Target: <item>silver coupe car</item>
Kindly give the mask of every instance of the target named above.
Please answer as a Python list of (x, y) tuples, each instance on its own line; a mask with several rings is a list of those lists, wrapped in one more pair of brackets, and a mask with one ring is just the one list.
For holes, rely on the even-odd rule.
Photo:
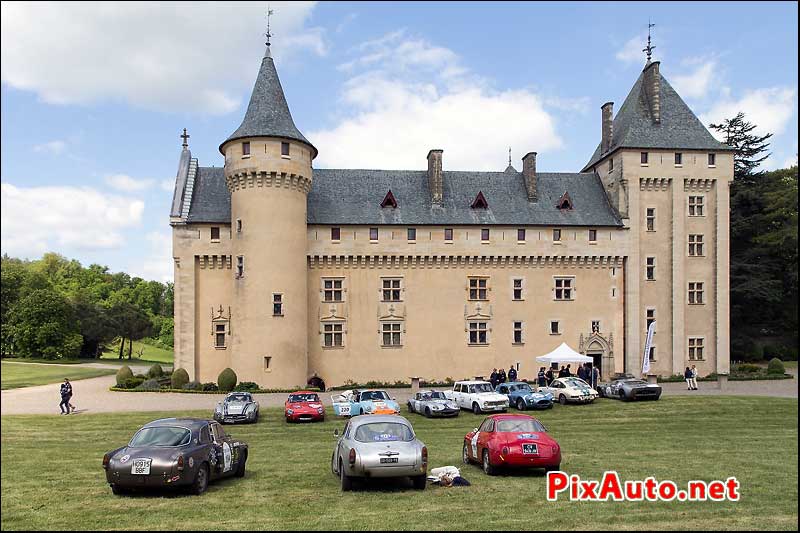
[(377, 478), (410, 477), (416, 490), (425, 490), (428, 461), (428, 452), (424, 443), (417, 439), (411, 424), (404, 417), (396, 415), (361, 415), (349, 419), (341, 435), (336, 429), (337, 443), (331, 458), (331, 469), (333, 474), (339, 477), (342, 491), (352, 490), (353, 478)]
[(259, 405), (249, 392), (232, 392), (227, 394), (223, 401), (218, 403), (215, 408), (214, 419), (221, 423), (253, 423), (257, 422), (259, 415)]
[(459, 406), (453, 401), (446, 398), (444, 392), (430, 390), (416, 393), (413, 397), (408, 400), (407, 404), (409, 412), (421, 414), (429, 418), (434, 417), (443, 417), (458, 416), (460, 412)]

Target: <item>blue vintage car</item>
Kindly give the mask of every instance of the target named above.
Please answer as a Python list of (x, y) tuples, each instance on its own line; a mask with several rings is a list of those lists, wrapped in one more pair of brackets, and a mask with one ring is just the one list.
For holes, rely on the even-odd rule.
[(350, 417), (365, 414), (398, 414), (400, 410), (399, 404), (393, 399), (384, 390), (348, 390), (331, 397), (335, 414), (338, 416)]
[(553, 395), (549, 393), (539, 393), (532, 390), (528, 383), (522, 382), (500, 383), (496, 388), (496, 392), (508, 396), (510, 406), (515, 406), (518, 410), (537, 409), (547, 409), (553, 407)]

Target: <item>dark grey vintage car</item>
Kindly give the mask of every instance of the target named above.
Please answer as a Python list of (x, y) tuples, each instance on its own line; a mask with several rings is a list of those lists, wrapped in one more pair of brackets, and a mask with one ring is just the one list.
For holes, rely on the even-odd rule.
[(349, 419), (341, 435), (336, 430), (337, 442), (331, 458), (331, 469), (333, 474), (340, 478), (342, 492), (352, 489), (353, 478), (377, 478), (410, 477), (415, 489), (425, 489), (428, 460), (427, 448), (416, 436), (410, 423), (404, 417), (396, 415), (360, 415)]
[(656, 384), (651, 384), (641, 379), (633, 377), (623, 377), (598, 386), (598, 392), (604, 397), (628, 401), (639, 400), (658, 400), (662, 392), (662, 387)]
[(214, 419), (221, 423), (253, 423), (257, 422), (259, 415), (259, 405), (249, 392), (231, 392), (226, 395), (223, 401), (218, 403), (215, 408)]
[(188, 418), (166, 418), (153, 421), (140, 428), (127, 445), (104, 454), (102, 465), (106, 473), (106, 478), (114, 494), (123, 494), (133, 489), (148, 489), (178, 487), (185, 487), (195, 494), (204, 493), (210, 480), (230, 476), (244, 477), (248, 452), (247, 444), (228, 436), (220, 424), (211, 420)]
[(429, 390), (416, 393), (413, 397), (408, 400), (407, 404), (409, 412), (421, 414), (429, 418), (434, 417), (443, 417), (458, 416), (460, 412), (459, 406), (453, 401), (446, 398), (443, 392)]

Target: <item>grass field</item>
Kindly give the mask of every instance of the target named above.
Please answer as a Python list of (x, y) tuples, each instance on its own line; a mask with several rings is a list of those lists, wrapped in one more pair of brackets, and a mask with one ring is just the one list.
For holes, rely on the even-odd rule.
[(332, 432), (344, 422), (330, 418), (321, 425), (286, 425), (277, 409), (265, 410), (258, 425), (229, 427), (229, 433), (250, 443), (247, 477), (214, 483), (203, 496), (161, 495), (114, 497), (105, 481), (101, 463), (103, 453), (125, 443), (141, 424), (167, 413), (60, 416), (12, 416), (2, 417), (2, 529), (160, 529), (164, 530), (341, 529), (537, 530), (542, 529), (797, 529), (798, 408), (797, 399), (725, 397), (667, 397), (658, 402), (632, 404), (603, 399), (587, 406), (559, 406), (537, 415), (563, 447), (563, 469), (587, 479), (599, 479), (604, 470), (616, 469), (624, 479), (670, 479), (682, 484), (695, 479), (708, 481), (736, 476), (741, 484), (740, 502), (577, 503), (545, 501), (545, 477), (538, 471), (488, 477), (476, 466), (463, 466), (460, 458), (463, 435), (483, 418), (464, 412), (456, 419), (428, 420), (416, 415), (407, 415), (430, 450), (430, 466), (457, 465), (473, 486), (414, 491), (406, 484), (369, 485), (351, 493), (342, 493), (328, 465), (335, 441)]
[(2, 390), (60, 382), (65, 378), (72, 380), (78, 380), (114, 374), (114, 370), (90, 368), (74, 368), (2, 361), (0, 371)]
[[(109, 346), (107, 350), (101, 355), (101, 362), (108, 363), (131, 364), (136, 364), (159, 363), (172, 365), (174, 360), (174, 355), (173, 350), (160, 348), (134, 340), (132, 357), (129, 361), (127, 357), (128, 351), (128, 343), (126, 342), (123, 361), (118, 359), (119, 349), (119, 343)], [(141, 358), (137, 355), (141, 349), (143, 350)]]

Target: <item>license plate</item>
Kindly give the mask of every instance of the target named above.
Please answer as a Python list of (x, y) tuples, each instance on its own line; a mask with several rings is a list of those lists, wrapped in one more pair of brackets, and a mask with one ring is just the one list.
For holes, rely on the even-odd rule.
[(523, 449), (523, 453), (526, 454), (537, 454), (538, 452), (538, 448), (536, 444), (524, 444), (522, 445)]
[(398, 458), (396, 457), (384, 457), (380, 458), (380, 464), (394, 463), (398, 463)]
[(151, 466), (151, 459), (134, 459), (131, 470), (131, 474), (138, 475), (149, 475)]

